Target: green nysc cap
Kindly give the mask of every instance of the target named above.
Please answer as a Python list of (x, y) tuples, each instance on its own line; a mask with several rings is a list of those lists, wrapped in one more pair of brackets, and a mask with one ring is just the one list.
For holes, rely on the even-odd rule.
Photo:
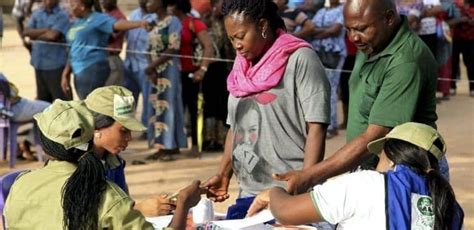
[(376, 154), (380, 154), (384, 146), (385, 142), (389, 139), (396, 139), (400, 140), (405, 141), (421, 148), (429, 152), (439, 160), (446, 152), (447, 147), (441, 135), (433, 128), (427, 125), (419, 123), (412, 122), (408, 122), (395, 127), (384, 137), (374, 141), (370, 142), (367, 147), (370, 152)]
[(142, 125), (142, 123), (135, 118), (135, 113), (134, 109), (135, 105), (134, 98), (131, 91), (123, 87), (119, 86), (107, 86), (105, 87), (101, 87), (96, 89), (89, 94), (85, 100), (87, 107), (92, 111), (111, 117), (116, 121), (128, 129), (132, 131), (145, 131), (146, 127)]
[(89, 141), (93, 138), (94, 130), (94, 118), (83, 102), (79, 101), (65, 101), (57, 99), (48, 107), (42, 112), (34, 115), (34, 118), (37, 122), (37, 124), (44, 136), (51, 140), (64, 146), (65, 149), (76, 148), (86, 151), (87, 150)]

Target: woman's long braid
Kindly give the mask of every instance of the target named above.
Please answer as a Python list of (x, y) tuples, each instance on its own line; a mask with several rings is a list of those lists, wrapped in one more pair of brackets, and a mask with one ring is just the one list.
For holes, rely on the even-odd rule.
[[(64, 215), (63, 220), (65, 229), (75, 230), (98, 229), (98, 211), (101, 201), (102, 195), (106, 187), (106, 180), (103, 166), (100, 160), (91, 152), (87, 152), (74, 148), (67, 150), (61, 145), (50, 140), (42, 134), (40, 134), (41, 143), (45, 151), (50, 155), (58, 160), (67, 161), (77, 165), (77, 169), (73, 173), (66, 182), (62, 189), (62, 204)], [(91, 141), (88, 145), (92, 145)]]

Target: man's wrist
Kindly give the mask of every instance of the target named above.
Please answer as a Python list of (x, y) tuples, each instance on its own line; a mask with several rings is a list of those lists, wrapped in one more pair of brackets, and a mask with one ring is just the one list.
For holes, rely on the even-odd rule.
[(200, 66), (200, 70), (205, 71), (203, 72), (207, 72), (208, 71), (208, 67), (204, 66)]

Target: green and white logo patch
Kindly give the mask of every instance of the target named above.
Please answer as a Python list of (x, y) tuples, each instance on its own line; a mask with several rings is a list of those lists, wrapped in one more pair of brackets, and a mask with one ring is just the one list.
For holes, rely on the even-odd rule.
[(411, 229), (418, 230), (429, 230), (433, 229), (434, 225), (434, 215), (432, 198), (430, 196), (426, 196), (418, 194), (412, 193), (411, 200), (412, 220), (411, 218), (412, 225)]
[(133, 106), (134, 104), (134, 100), (133, 96), (126, 96), (114, 95), (114, 107), (113, 109), (114, 113), (114, 117), (122, 117), (126, 118), (133, 117), (134, 115), (134, 110)]

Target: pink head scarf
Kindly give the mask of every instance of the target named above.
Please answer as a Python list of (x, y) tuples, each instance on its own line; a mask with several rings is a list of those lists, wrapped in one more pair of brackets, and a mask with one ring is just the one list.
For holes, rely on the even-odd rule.
[(230, 93), (235, 97), (242, 97), (268, 90), (276, 86), (280, 81), (284, 74), (289, 57), (293, 52), (300, 48), (305, 47), (311, 48), (310, 44), (303, 40), (286, 33), (280, 29), (277, 32), (278, 37), (270, 48), (263, 56), (255, 66), (252, 66), (251, 61), (247, 60), (239, 54), (237, 54), (232, 70), (227, 79), (227, 87)]

